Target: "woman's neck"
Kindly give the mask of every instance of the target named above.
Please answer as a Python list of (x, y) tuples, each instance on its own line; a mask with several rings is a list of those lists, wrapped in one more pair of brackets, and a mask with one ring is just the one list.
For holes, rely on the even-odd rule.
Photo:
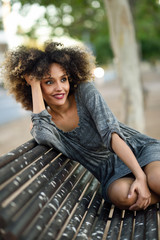
[(74, 95), (72, 95), (68, 97), (67, 100), (65, 104), (61, 106), (57, 106), (53, 105), (55, 106), (50, 105), (49, 107), (50, 109), (49, 108), (49, 113), (51, 114), (53, 118), (58, 117), (64, 118), (63, 117), (71, 108), (74, 97)]

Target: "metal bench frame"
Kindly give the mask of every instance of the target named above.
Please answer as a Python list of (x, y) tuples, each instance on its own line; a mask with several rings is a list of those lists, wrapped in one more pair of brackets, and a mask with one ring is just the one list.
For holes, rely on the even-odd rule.
[(130, 211), (123, 211), (109, 204), (102, 199), (99, 182), (83, 166), (76, 162), (69, 159), (54, 149), (39, 145), (32, 139), (14, 150), (0, 157), (0, 239), (15, 240), (48, 240), (52, 239), (59, 240), (94, 240), (101, 239), (119, 240), (127, 240), (131, 239), (136, 240), (156, 240), (160, 239), (160, 213), (159, 204), (154, 205), (143, 211), (134, 212)]

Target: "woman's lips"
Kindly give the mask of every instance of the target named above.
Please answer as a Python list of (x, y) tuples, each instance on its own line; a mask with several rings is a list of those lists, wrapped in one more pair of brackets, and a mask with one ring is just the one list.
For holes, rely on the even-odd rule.
[(64, 94), (56, 94), (52, 96), (55, 98), (58, 99), (63, 99), (64, 98)]

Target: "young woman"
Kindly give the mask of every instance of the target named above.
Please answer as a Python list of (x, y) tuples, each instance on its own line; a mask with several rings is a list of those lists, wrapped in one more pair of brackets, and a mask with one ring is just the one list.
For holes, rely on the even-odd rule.
[(100, 181), (102, 188), (102, 195), (105, 200), (113, 203), (118, 207), (122, 209), (138, 210), (145, 209), (150, 205), (160, 201), (160, 141), (149, 137), (138, 132), (117, 121), (100, 94), (95, 87), (93, 81), (88, 81), (93, 79), (92, 72), (94, 68), (94, 57), (84, 49), (77, 47), (73, 47), (67, 48), (60, 44), (51, 42), (46, 45), (44, 51), (25, 47), (20, 47), (14, 51), (9, 52), (6, 58), (5, 69), (5, 85), (15, 97), (17, 101), (21, 102), (24, 108), (33, 112), (31, 117), (33, 125), (31, 133), (37, 142), (51, 147), (55, 147), (65, 155), (79, 162), (87, 168)]

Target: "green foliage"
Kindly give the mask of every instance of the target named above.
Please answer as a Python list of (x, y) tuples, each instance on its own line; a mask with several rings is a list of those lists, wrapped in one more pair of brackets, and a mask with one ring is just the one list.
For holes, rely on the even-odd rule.
[[(44, 17), (47, 23), (48, 27), (50, 27), (50, 36), (57, 36), (66, 35), (76, 39), (79, 39), (86, 43), (94, 52), (96, 56), (98, 64), (103, 63), (112, 58), (112, 53), (109, 41), (108, 32), (108, 27), (107, 18), (104, 10), (103, 1), (91, 0), (82, 1), (80, 0), (69, 0), (65, 2), (61, 0), (55, 1), (40, 0), (35, 2), (38, 3), (42, 6), (46, 6), (46, 9)], [(29, 37), (36, 38), (36, 29), (43, 25), (43, 19), (38, 19), (35, 25), (34, 24), (28, 33), (27, 33)], [(32, 1), (21, 0), (22, 5), (21, 14), (26, 15), (26, 8), (29, 12), (29, 4), (32, 4)], [(20, 27), (17, 33), (21, 34), (25, 34)]]
[(158, 5), (156, 0), (152, 1), (148, 0), (145, 0), (141, 1), (136, 1), (135, 5), (133, 7), (133, 14), (135, 26), (136, 34), (140, 47), (141, 55), (142, 53), (142, 58), (148, 60), (153, 61), (160, 57), (160, 9), (160, 5)]
[(0, 30), (3, 30), (3, 26), (2, 19), (0, 19)]
[[(22, 7), (21, 12), (24, 16), (30, 11), (30, 7), (33, 3), (38, 4), (45, 7), (45, 13), (43, 17), (37, 20), (28, 33), (24, 33), (23, 29), (19, 28), (18, 31), (19, 34), (27, 34), (30, 38), (35, 39), (38, 37), (36, 32), (38, 28), (47, 25), (50, 30), (50, 37), (54, 36), (58, 36), (65, 35), (81, 40), (91, 47), (96, 56), (98, 64), (104, 64), (112, 59), (113, 56), (110, 44), (107, 17), (105, 11), (103, 0), (59, 0), (55, 1), (51, 0), (40, 0), (36, 1), (28, 0), (21, 0)], [(156, 0), (153, 1), (147, 0), (140, 1), (136, 0), (129, 0), (134, 19), (135, 26), (137, 39), (139, 43), (141, 54), (143, 59), (151, 60), (153, 61), (157, 58), (159, 58), (160, 43), (159, 39), (160, 33), (160, 5), (157, 4)], [(12, 0), (12, 2), (20, 2), (17, 0)]]

